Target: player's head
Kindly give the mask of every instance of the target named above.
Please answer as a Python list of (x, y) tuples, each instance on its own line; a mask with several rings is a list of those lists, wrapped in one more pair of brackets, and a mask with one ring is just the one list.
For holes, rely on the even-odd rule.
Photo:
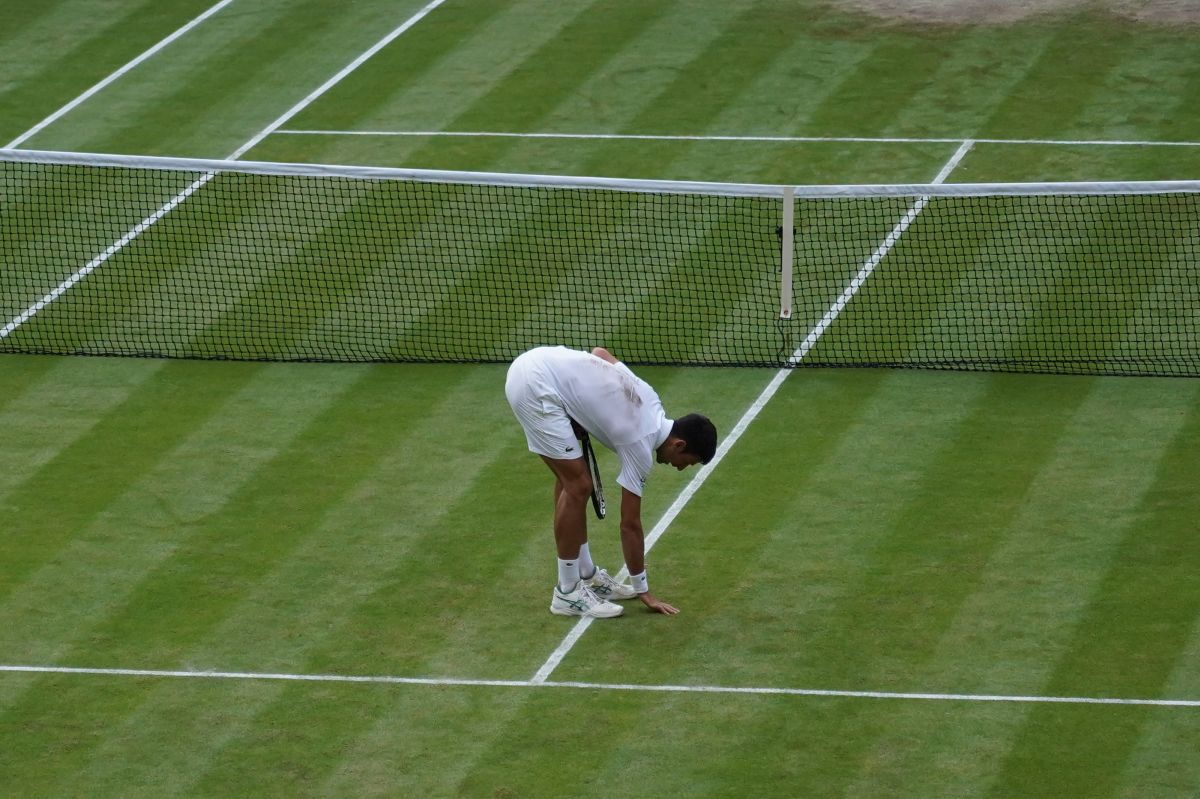
[(682, 469), (690, 465), (710, 463), (716, 451), (717, 435), (715, 427), (707, 417), (693, 413), (674, 420), (671, 432), (664, 444), (660, 446), (657, 455), (658, 461)]

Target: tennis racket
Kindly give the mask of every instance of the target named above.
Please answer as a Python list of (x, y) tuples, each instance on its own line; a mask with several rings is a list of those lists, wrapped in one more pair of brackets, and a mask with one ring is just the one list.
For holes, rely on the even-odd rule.
[(592, 491), (591, 498), (594, 511), (598, 519), (604, 519), (606, 514), (606, 506), (599, 469), (593, 449), (590, 443), (590, 438), (585, 430), (580, 438), (583, 456), (588, 468), (592, 483)]

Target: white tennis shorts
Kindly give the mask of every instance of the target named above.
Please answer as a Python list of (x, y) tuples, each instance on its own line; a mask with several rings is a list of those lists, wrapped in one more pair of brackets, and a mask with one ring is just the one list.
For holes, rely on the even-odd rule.
[(527, 352), (515, 359), (508, 370), (505, 389), (508, 402), (525, 432), (529, 450), (533, 453), (560, 460), (578, 459), (582, 456), (580, 444), (575, 435), (568, 415), (554, 387), (541, 369), (537, 356)]

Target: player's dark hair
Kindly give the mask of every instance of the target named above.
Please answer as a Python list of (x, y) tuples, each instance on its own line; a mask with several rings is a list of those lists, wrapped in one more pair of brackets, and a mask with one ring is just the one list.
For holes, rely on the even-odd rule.
[(696, 455), (704, 465), (709, 463), (715, 454), (717, 443), (717, 433), (714, 424), (706, 417), (700, 414), (692, 413), (674, 420), (671, 432), (671, 436), (679, 438), (685, 442), (685, 452)]

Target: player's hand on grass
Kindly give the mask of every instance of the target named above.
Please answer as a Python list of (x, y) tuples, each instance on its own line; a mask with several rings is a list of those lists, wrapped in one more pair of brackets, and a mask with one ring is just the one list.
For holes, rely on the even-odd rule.
[(656, 598), (649, 591), (638, 595), (642, 603), (647, 606), (650, 610), (668, 615), (674, 615), (678, 613), (678, 609)]

